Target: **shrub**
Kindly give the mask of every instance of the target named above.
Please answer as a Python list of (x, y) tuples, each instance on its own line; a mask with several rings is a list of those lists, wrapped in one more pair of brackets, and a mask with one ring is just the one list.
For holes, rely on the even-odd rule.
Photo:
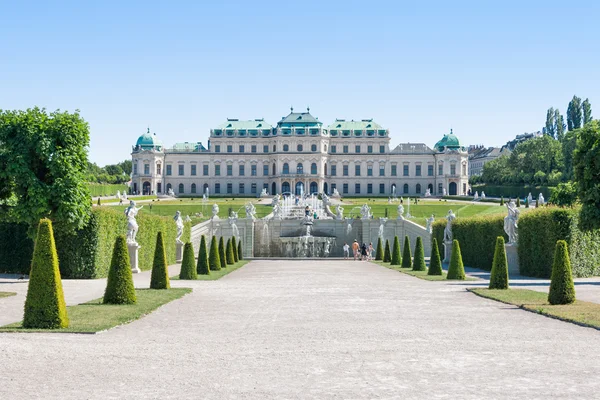
[(389, 240), (386, 240), (385, 250), (384, 253), (383, 262), (391, 263), (391, 253), (390, 249)]
[(398, 241), (398, 236), (395, 236), (394, 239), (392, 251), (391, 265), (401, 265), (400, 248), (399, 239)]
[(464, 280), (466, 276), (465, 275), (464, 267), (459, 243), (457, 239), (453, 240), (452, 251), (449, 268), (448, 270), (447, 279), (452, 280)]
[(194, 256), (194, 251), (192, 243), (187, 242), (184, 247), (183, 255), (182, 259), (182, 263), (180, 271), (179, 279), (184, 280), (197, 280), (197, 273)]
[(219, 247), (218, 247), (220, 263), (221, 263), (221, 268), (226, 268), (227, 266), (227, 262), (226, 253), (225, 249), (224, 238), (221, 236), (219, 240)]
[(575, 302), (575, 291), (568, 251), (567, 241), (562, 240), (557, 241), (555, 250), (551, 281), (548, 298), (548, 302), (553, 305), (558, 304), (569, 304)]
[(197, 264), (197, 274), (202, 275), (210, 275), (210, 271), (209, 264), (207, 248), (206, 243), (206, 239), (204, 235), (202, 235), (201, 238)]
[(430, 265), (428, 271), (428, 275), (443, 275), (442, 265), (436, 238), (432, 238), (432, 243), (430, 259)]
[(235, 263), (235, 259), (233, 254), (233, 250), (231, 238), (228, 238), (226, 244), (226, 260), (227, 264), (232, 265)]
[(243, 259), (242, 250), (242, 243), (240, 239), (238, 242), (237, 251), (237, 253), (238, 261)]
[(383, 260), (383, 248), (381, 238), (380, 236), (378, 239), (376, 250), (376, 253), (375, 260), (379, 260), (379, 261)]
[(170, 283), (168, 273), (168, 268), (163, 237), (163, 233), (159, 231), (157, 235), (156, 243), (154, 260), (152, 269), (151, 276), (150, 289), (170, 289)]
[(108, 275), (107, 284), (104, 295), (103, 304), (135, 304), (137, 300), (133, 280), (126, 240), (125, 235), (119, 235), (115, 240), (110, 269)]
[(30, 277), (24, 309), (23, 328), (51, 329), (66, 328), (69, 323), (59, 269), (59, 263), (54, 238), (52, 224), (49, 219), (42, 219), (39, 224), (31, 264)]
[(490, 278), (489, 289), (508, 289), (509, 285), (508, 266), (505, 248), (505, 242), (503, 237), (499, 236), (496, 241), (496, 245)]
[(505, 202), (504, 204), (504, 198), (502, 195), (500, 202), (500, 206), (504, 206)]
[(211, 242), (209, 260), (209, 267), (211, 271), (217, 271), (221, 270), (221, 264), (219, 251), (216, 236), (213, 235)]
[(404, 245), (402, 259), (402, 268), (411, 268), (412, 266), (412, 256), (410, 246), (410, 240), (408, 235), (405, 236)]
[(549, 200), (551, 203), (561, 207), (573, 207), (577, 200), (577, 188), (576, 183), (572, 182), (567, 182), (565, 183), (560, 183), (553, 191), (552, 189), (552, 194)]
[(516, 202), (516, 207), (520, 207), (521, 206), (520, 197), (517, 197)]
[(26, 224), (22, 224), (7, 222), (0, 222), (0, 273), (13, 273), (28, 274), (31, 266), (31, 262), (34, 245), (33, 240), (27, 235), (28, 227)]
[(542, 193), (545, 198), (550, 198), (552, 187), (548, 186), (538, 186), (526, 185), (512, 186), (504, 184), (500, 185), (490, 185), (486, 184), (484, 185), (472, 185), (472, 191), (485, 191), (487, 197), (499, 197), (503, 196), (507, 198), (526, 198), (529, 192)]
[(239, 260), (237, 252), (238, 252), (236, 240), (234, 235), (231, 239), (232, 247), (233, 259), (234, 263), (237, 263)]
[(424, 251), (422, 239), (419, 235), (416, 240), (416, 244), (414, 253), (413, 266), (413, 271), (423, 271), (427, 270), (425, 261), (424, 256)]
[(526, 197), (525, 204), (525, 208), (529, 208), (529, 197)]

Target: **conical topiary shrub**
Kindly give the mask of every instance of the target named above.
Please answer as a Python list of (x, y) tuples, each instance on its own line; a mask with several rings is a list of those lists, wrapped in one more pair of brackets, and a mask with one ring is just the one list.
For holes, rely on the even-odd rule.
[(509, 285), (508, 266), (507, 261), (504, 238), (500, 236), (497, 238), (493, 261), (490, 278), (489, 289), (508, 289)]
[(375, 260), (382, 261), (383, 259), (383, 249), (381, 237), (379, 237), (378, 240), (376, 249), (376, 253)]
[(209, 275), (210, 273), (208, 255), (206, 243), (206, 239), (204, 235), (201, 235), (200, 248), (198, 255), (197, 268), (197, 275)]
[(217, 271), (221, 270), (221, 267), (220, 254), (217, 241), (216, 236), (213, 235), (211, 242), (209, 258), (209, 265), (210, 271)]
[(168, 274), (168, 268), (164, 244), (163, 235), (162, 231), (159, 231), (157, 235), (157, 239), (151, 276), (150, 289), (170, 289), (170, 282)]
[(386, 243), (385, 248), (383, 261), (389, 263), (391, 262), (391, 253), (390, 249), (389, 240), (386, 240)]
[(233, 256), (234, 263), (237, 263), (239, 260), (237, 253), (238, 252), (236, 240), (234, 235), (231, 239)]
[(192, 243), (186, 242), (184, 248), (181, 267), (179, 277), (179, 279), (184, 280), (197, 280), (197, 271), (195, 263), (194, 255), (194, 251)]
[(525, 208), (529, 208), (529, 197), (527, 197), (525, 201)]
[(28, 288), (24, 309), (23, 327), (38, 329), (55, 329), (68, 327), (69, 323), (59, 269), (59, 264), (53, 232), (52, 224), (49, 219), (41, 219), (39, 224), (32, 257)]
[(137, 300), (133, 282), (132, 273), (126, 241), (125, 235), (118, 235), (115, 241), (105, 292), (103, 300), (103, 304), (135, 304)]
[(504, 200), (503, 196), (501, 196), (500, 205), (500, 206), (504, 206)]
[(424, 257), (424, 250), (423, 246), (422, 239), (419, 235), (416, 240), (416, 244), (414, 253), (413, 266), (413, 271), (426, 271), (427, 269)]
[(448, 270), (447, 279), (452, 280), (465, 280), (465, 274), (464, 267), (459, 243), (457, 239), (453, 240), (452, 251), (449, 268)]
[(218, 249), (219, 251), (219, 256), (221, 264), (221, 268), (226, 268), (227, 266), (227, 262), (225, 246), (224, 238), (220, 236)]
[(238, 261), (243, 259), (242, 250), (242, 243), (240, 239), (238, 242), (237, 251), (238, 257)]
[(568, 304), (573, 303), (576, 299), (571, 267), (569, 256), (567, 243), (563, 240), (557, 241), (552, 269), (551, 281), (548, 298), (548, 302), (553, 305), (560, 304)]
[(400, 250), (400, 246), (398, 238), (399, 237), (395, 235), (392, 250), (392, 254), (391, 265), (395, 265), (400, 266), (401, 264)]
[(432, 245), (430, 259), (430, 265), (428, 271), (428, 275), (443, 275), (442, 264), (440, 257), (437, 239), (433, 237), (432, 241)]
[(233, 254), (233, 250), (231, 238), (229, 238), (226, 243), (226, 258), (227, 264), (232, 265), (235, 263), (235, 259)]
[(520, 207), (521, 205), (520, 201), (520, 197), (517, 197), (516, 203), (516, 207)]
[(402, 268), (411, 268), (412, 266), (412, 256), (410, 246), (410, 240), (408, 235), (406, 236), (405, 236), (403, 252), (402, 259)]

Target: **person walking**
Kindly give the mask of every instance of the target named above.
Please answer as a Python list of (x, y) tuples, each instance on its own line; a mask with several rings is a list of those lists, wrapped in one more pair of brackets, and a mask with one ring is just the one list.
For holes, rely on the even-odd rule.
[(360, 247), (356, 239), (355, 240), (352, 245), (354, 260), (355, 262), (358, 258), (359, 260), (359, 255)]
[(369, 261), (373, 259), (373, 252), (374, 250), (372, 242), (370, 242), (368, 247), (367, 254), (367, 261)]
[(349, 252), (350, 246), (345, 241), (343, 248), (344, 255), (344, 259), (348, 259), (349, 257)]
[(365, 243), (363, 241), (361, 248), (361, 255), (362, 261), (366, 261), (367, 259), (367, 247)]

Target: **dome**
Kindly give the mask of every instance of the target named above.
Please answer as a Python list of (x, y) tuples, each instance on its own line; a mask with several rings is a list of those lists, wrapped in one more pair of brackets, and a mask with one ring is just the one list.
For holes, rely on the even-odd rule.
[(161, 150), (162, 144), (157, 138), (155, 134), (151, 134), (148, 127), (148, 131), (139, 137), (136, 143), (136, 148), (141, 148), (139, 149), (146, 150), (154, 149)]
[(458, 138), (454, 135), (452, 129), (449, 134), (444, 135), (444, 137), (439, 141), (434, 146), (436, 150), (440, 151), (440, 152), (445, 150), (445, 148), (460, 148), (460, 144)]

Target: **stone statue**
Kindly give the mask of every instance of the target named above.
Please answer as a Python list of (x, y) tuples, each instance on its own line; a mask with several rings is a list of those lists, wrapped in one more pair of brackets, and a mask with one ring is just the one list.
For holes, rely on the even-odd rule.
[(483, 200), (485, 200), (486, 196), (484, 191), (482, 191), (481, 198)]
[(125, 214), (128, 220), (128, 225), (127, 227), (128, 231), (127, 236), (127, 240), (128, 244), (133, 244), (137, 245), (136, 239), (136, 235), (138, 230), (138, 226), (137, 222), (135, 218), (139, 210), (143, 208), (143, 206), (139, 207), (136, 207), (136, 203), (132, 200), (130, 203), (129, 207), (125, 210)]
[(528, 203), (530, 205), (532, 205), (533, 201), (533, 199), (531, 193), (529, 193), (527, 197)]
[(252, 219), (252, 220), (256, 219), (256, 210), (254, 205), (250, 202), (247, 202), (245, 206), (246, 218), (248, 219)]
[(271, 205), (274, 207), (279, 204), (280, 198), (281, 197), (277, 194), (273, 197)]
[(444, 241), (447, 242), (452, 242), (453, 237), (452, 230), (452, 224), (456, 217), (452, 210), (449, 210), (447, 216), (446, 215), (447, 223), (447, 224), (444, 231)]
[(477, 201), (479, 200), (479, 195), (477, 191), (476, 190), (474, 197), (475, 198), (472, 200)]
[(324, 245), (324, 249), (323, 253), (324, 257), (328, 257), (330, 252), (330, 244), (329, 239), (326, 239)]
[(397, 220), (404, 220), (404, 215), (403, 217), (404, 212), (404, 208), (402, 204), (403, 203), (400, 203), (397, 208), (397, 212), (398, 216), (397, 215)]
[(175, 197), (175, 194), (172, 188), (169, 188), (168, 191), (168, 196)]
[(426, 218), (426, 231), (431, 234), (432, 232), (432, 226), (435, 219), (434, 215), (432, 214), (430, 218)]
[(333, 191), (333, 192), (332, 196), (338, 198), (340, 197), (340, 195), (336, 187)]
[(119, 190), (118, 189), (116, 196), (117, 199), (120, 199), (121, 198), (121, 194)]
[(266, 197), (267, 195), (267, 189), (265, 188), (263, 188), (260, 194), (260, 197)]
[(324, 193), (322, 195), (322, 201), (324, 206), (329, 206), (331, 205), (331, 201), (328, 195)]
[(276, 219), (282, 219), (282, 209), (281, 207), (278, 203), (274, 205), (273, 210), (273, 218)]
[(538, 197), (537, 204), (538, 206), (542, 205), (542, 207), (545, 203), (545, 200), (543, 195), (541, 192)]
[(444, 197), (445, 196), (447, 195), (447, 192), (445, 188), (444, 187), (442, 192)]
[(338, 205), (336, 209), (336, 219), (341, 220), (343, 219), (343, 215), (344, 209), (340, 206), (342, 205)]
[(192, 221), (189, 215), (186, 215), (185, 219), (183, 220), (186, 222), (190, 222)]
[(371, 208), (366, 204), (364, 204), (361, 208), (361, 212), (360, 210), (361, 215), (361, 219), (370, 219), (371, 217)]
[(176, 211), (176, 213), (174, 217), (174, 220), (176, 224), (177, 230), (176, 241), (179, 245), (184, 243), (181, 241), (181, 237), (183, 234), (184, 224), (180, 211)]
[(425, 193), (425, 197), (431, 197), (431, 192), (429, 188), (428, 188)]
[(509, 238), (509, 244), (516, 244), (518, 237), (518, 226), (517, 222), (519, 217), (520, 212), (516, 206), (514, 201), (510, 200), (507, 204), (508, 215), (504, 218), (504, 230)]
[(219, 211), (219, 207), (218, 204), (215, 203), (212, 208), (212, 219), (219, 219), (218, 215)]

